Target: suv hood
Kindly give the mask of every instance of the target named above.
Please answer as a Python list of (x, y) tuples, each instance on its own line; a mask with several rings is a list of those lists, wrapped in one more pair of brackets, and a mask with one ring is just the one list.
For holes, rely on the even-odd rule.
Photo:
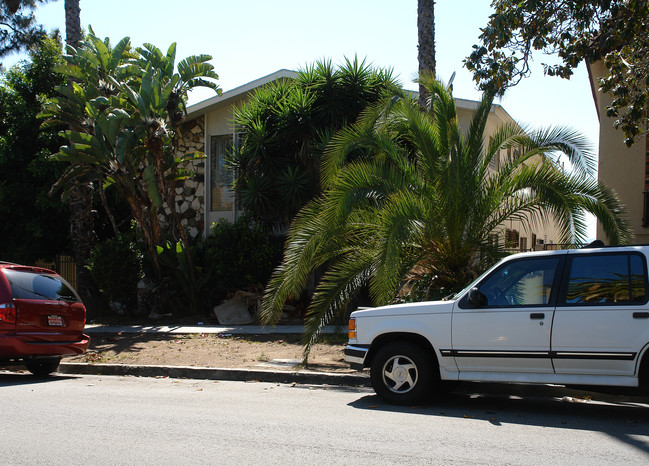
[(412, 303), (398, 304), (360, 310), (354, 311), (350, 316), (354, 318), (388, 316), (410, 315), (451, 313), (456, 300), (449, 300), (447, 301), (433, 301)]

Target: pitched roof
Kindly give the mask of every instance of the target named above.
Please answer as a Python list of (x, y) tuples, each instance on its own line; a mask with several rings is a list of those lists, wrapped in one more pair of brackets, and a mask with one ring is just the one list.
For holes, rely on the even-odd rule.
[[(280, 70), (223, 93), (187, 107), (187, 120), (193, 119), (206, 113), (212, 108), (264, 85), (279, 79), (295, 79), (297, 76), (297, 72), (285, 69)], [(454, 98), (457, 109), (464, 109), (473, 110), (477, 109), (479, 102), (460, 98)], [(504, 121), (514, 121), (513, 119), (501, 105), (493, 103), (491, 112), (496, 114)], [(409, 91), (416, 97), (417, 91)]]
[(294, 79), (298, 74), (293, 71), (285, 69), (281, 69), (273, 73), (228, 91), (224, 92), (220, 95), (215, 96), (187, 107), (187, 120), (192, 119), (205, 113), (212, 107), (246, 93), (258, 87), (282, 78)]

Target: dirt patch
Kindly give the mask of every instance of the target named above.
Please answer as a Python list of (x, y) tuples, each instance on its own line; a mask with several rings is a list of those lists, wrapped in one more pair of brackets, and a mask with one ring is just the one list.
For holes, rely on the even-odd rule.
[(299, 335), (230, 335), (208, 334), (174, 335), (144, 334), (119, 334), (117, 335), (93, 335), (89, 349), (84, 355), (63, 358), (68, 362), (150, 365), (169, 365), (226, 368), (262, 368), (278, 370), (293, 370), (298, 369), (326, 372), (354, 372), (344, 360), (345, 341), (342, 336), (325, 335), (322, 342), (312, 347), (307, 368), (299, 366), (304, 354)]

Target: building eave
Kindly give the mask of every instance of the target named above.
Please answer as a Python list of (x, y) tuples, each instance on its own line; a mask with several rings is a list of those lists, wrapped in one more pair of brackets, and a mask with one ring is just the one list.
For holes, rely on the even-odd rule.
[(282, 69), (273, 73), (228, 91), (224, 92), (220, 95), (215, 96), (187, 107), (187, 113), (186, 120), (192, 120), (208, 112), (214, 107), (221, 105), (225, 102), (247, 93), (259, 87), (279, 79), (295, 79), (298, 74), (294, 71)]
[[(227, 102), (252, 91), (257, 88), (280, 79), (296, 79), (297, 72), (285, 69), (281, 69), (275, 72), (218, 95), (202, 101), (187, 107), (187, 113), (186, 120), (191, 120), (199, 117), (222, 105)], [(475, 111), (481, 103), (478, 101), (465, 99), (454, 97), (456, 108)], [(490, 112), (495, 115), (504, 122), (516, 122), (500, 104), (493, 103)], [(405, 92), (415, 99), (419, 95), (417, 91), (406, 91)]]
[[(491, 107), (490, 112), (496, 116), (504, 122), (515, 123), (515, 121), (507, 111), (501, 105), (493, 102)], [(457, 109), (468, 110), (475, 112), (478, 108), (481, 102), (479, 101), (465, 99), (454, 97), (455, 104)]]

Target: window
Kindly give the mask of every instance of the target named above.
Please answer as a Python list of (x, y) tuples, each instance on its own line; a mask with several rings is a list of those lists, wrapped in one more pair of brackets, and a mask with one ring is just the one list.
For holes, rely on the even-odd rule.
[(14, 299), (48, 300), (57, 301), (55, 300), (80, 301), (78, 296), (64, 280), (59, 277), (15, 270), (5, 270), (4, 274), (9, 283)]
[(486, 242), (488, 247), (493, 248), (497, 248), (499, 244), (498, 234), (496, 233), (494, 234), (489, 234)]
[(527, 249), (527, 237), (521, 237), (520, 240), (520, 251), (526, 251)]
[(553, 258), (525, 259), (507, 263), (498, 269), (479, 285), (479, 290), (487, 299), (487, 306), (492, 307), (548, 305), (550, 300), (556, 269), (560, 259), (554, 256)]
[(233, 139), (232, 135), (226, 135), (222, 136), (212, 136), (210, 144), (210, 211), (232, 211), (234, 196), (230, 188), (232, 184), (232, 176), (230, 171), (225, 169), (225, 158), (228, 153), (233, 147)]
[(505, 248), (518, 248), (519, 246), (519, 232), (516, 230), (505, 229)]
[(591, 304), (614, 303), (621, 304), (646, 301), (646, 275), (642, 256), (635, 254), (607, 254), (605, 255), (592, 255), (580, 257), (574, 257), (572, 260), (566, 297), (565, 302), (569, 304)]

